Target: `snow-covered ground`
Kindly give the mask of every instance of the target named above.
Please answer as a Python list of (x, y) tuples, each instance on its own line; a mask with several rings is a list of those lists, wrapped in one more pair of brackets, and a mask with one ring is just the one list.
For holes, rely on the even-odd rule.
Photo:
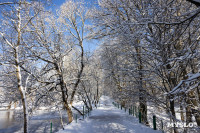
[[(33, 111), (31, 115), (28, 117), (30, 118), (29, 125), (29, 132), (32, 133), (49, 133), (51, 129), (51, 122), (52, 124), (52, 132), (57, 132), (60, 128), (61, 130), (62, 126), (60, 120), (60, 116), (58, 111), (59, 110), (54, 107), (48, 106), (44, 107), (43, 105), (43, 107), (39, 107)], [(0, 133), (22, 133), (23, 131), (23, 116), (22, 107), (16, 106), (18, 107), (14, 109), (14, 105), (12, 105), (10, 110), (7, 110), (7, 108), (8, 104), (3, 104), (6, 106), (0, 106)], [(75, 101), (73, 105), (77, 107), (80, 111), (83, 106), (84, 105), (82, 101)], [(67, 114), (65, 110), (61, 110), (64, 124), (65, 123), (67, 123)], [(74, 114), (75, 115), (79, 116), (79, 114), (77, 114), (77, 111), (73, 110)], [(62, 108), (62, 105), (59, 105), (60, 109)]]
[(161, 133), (161, 131), (155, 130), (154, 130), (151, 128), (139, 123), (137, 118), (136, 118), (127, 114), (129, 113), (114, 107), (112, 104), (113, 101), (108, 97), (106, 96), (102, 96), (100, 99), (100, 107), (97, 107), (99, 108), (93, 110), (90, 116), (83, 120), (82, 118), (79, 119), (77, 123), (74, 121), (70, 124), (65, 126), (65, 130), (61, 130), (57, 133)]
[[(53, 125), (52, 127), (52, 131), (55, 132), (62, 128), (58, 111), (56, 110), (52, 111), (44, 110), (40, 110), (42, 111), (37, 111), (37, 113), (30, 117), (29, 124), (29, 132), (32, 133), (50, 133), (51, 125), (51, 121)], [(21, 111), (19, 116), (19, 112), (13, 110), (11, 111), (0, 111), (0, 133), (23, 133), (23, 116), (22, 116)], [(67, 117), (65, 112), (63, 110), (63, 121), (67, 121)], [(18, 116), (15, 116), (16, 115)]]

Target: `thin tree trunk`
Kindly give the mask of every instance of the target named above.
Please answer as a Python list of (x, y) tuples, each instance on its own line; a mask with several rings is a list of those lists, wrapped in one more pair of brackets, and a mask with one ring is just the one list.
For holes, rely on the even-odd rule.
[(89, 109), (89, 107), (83, 94), (80, 93), (81, 97), (82, 97), (82, 101), (83, 101), (87, 109)]
[(187, 103), (186, 108), (186, 122), (187, 124), (191, 122), (192, 122), (192, 115), (191, 104), (192, 104), (189, 98), (188, 94), (187, 93), (186, 100), (186, 105)]
[(97, 95), (96, 100), (98, 105), (99, 99), (99, 85), (97, 80)]
[(181, 117), (181, 121), (184, 122), (186, 120), (184, 118), (183, 107), (180, 102), (180, 109), (181, 113), (180, 111)]
[[(143, 76), (142, 72), (143, 68), (142, 61), (141, 52), (141, 48), (136, 48), (137, 56), (138, 64), (139, 78), (140, 76), (139, 83), (139, 103), (140, 111), (142, 115), (142, 120), (144, 123), (144, 124), (148, 125), (147, 112), (146, 98), (145, 95), (146, 94), (145, 85), (144, 85), (145, 83), (143, 81)], [(139, 39), (138, 42), (139, 44)]]
[(85, 85), (82, 83), (83, 89), (85, 93), (88, 100), (89, 104), (90, 107), (88, 109), (92, 110), (92, 106), (91, 101), (87, 93)]
[(17, 13), (18, 21), (17, 30), (18, 34), (17, 39), (17, 45), (14, 49), (15, 59), (16, 72), (18, 87), (21, 97), (23, 107), (24, 119), (24, 133), (28, 133), (28, 118), (29, 120), (28, 112), (28, 108), (26, 98), (26, 91), (22, 86), (22, 80), (20, 66), (19, 57), (18, 52), (19, 54), (19, 47), (21, 44), (21, 21), (22, 23), (21, 16), (21, 0), (19, 2), (19, 7)]
[[(174, 104), (174, 100), (168, 99), (170, 100), (169, 105), (170, 103), (170, 111), (173, 117), (172, 119), (174, 123), (175, 121), (176, 123), (176, 118)], [(174, 133), (178, 133), (178, 132), (175, 126), (174, 125), (173, 131), (174, 129)]]
[(18, 47), (16, 47), (15, 55), (16, 71), (18, 86), (18, 87), (21, 97), (23, 107), (24, 117), (24, 133), (28, 133), (28, 108), (26, 98), (25, 91), (27, 90), (24, 90), (24, 88), (22, 86), (21, 71), (20, 71), (18, 52)]
[(11, 108), (12, 102), (13, 101), (9, 102), (8, 109), (9, 111)]
[[(174, 104), (173, 95), (172, 95), (168, 97), (170, 110), (171, 114), (173, 118), (172, 118), (174, 123), (175, 121), (176, 123), (176, 117)], [(170, 90), (174, 87), (172, 86), (176, 86), (176, 82), (174, 78), (175, 77), (173, 72), (170, 72), (169, 77), (168, 75), (168, 80), (170, 84), (170, 86), (171, 86), (173, 87), (168, 90), (172, 91)], [(174, 129), (174, 133), (178, 133), (178, 131), (174, 125), (173, 131)], [(167, 66), (168, 71), (169, 70), (171, 69), (171, 65), (169, 63)], [(168, 48), (170, 48), (169, 46)]]
[(82, 41), (79, 40), (79, 45), (81, 48), (81, 69), (78, 74), (77, 76), (78, 80), (76, 82), (72, 92), (70, 103), (72, 106), (74, 98), (74, 97), (78, 86), (81, 80), (81, 76), (83, 72), (84, 66), (84, 51)]
[[(200, 126), (200, 112), (199, 114), (197, 110), (195, 117), (196, 121), (198, 126)], [(200, 106), (200, 94), (199, 87), (197, 87), (197, 91), (196, 91), (198, 99), (197, 97), (196, 101), (198, 102), (197, 105), (199, 104)]]

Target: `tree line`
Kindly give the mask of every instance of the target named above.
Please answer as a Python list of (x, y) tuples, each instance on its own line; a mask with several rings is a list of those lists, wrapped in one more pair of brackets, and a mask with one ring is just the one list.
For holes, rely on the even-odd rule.
[[(100, 10), (94, 9), (93, 14), (93, 21), (96, 27), (93, 36), (95, 39), (103, 38), (103, 41), (99, 51), (101, 58), (104, 76), (103, 81), (106, 90), (110, 90), (108, 93), (124, 106), (128, 106), (131, 104), (137, 104), (142, 115), (142, 120), (144, 124), (149, 125), (150, 120), (147, 114), (150, 109), (148, 108), (153, 106), (153, 110), (159, 109), (163, 112), (166, 112), (170, 122), (184, 122), (187, 124), (191, 122), (196, 122), (197, 126), (192, 129), (184, 128), (180, 129), (175, 126), (171, 128), (166, 129), (166, 132), (172, 132), (176, 133), (181, 132), (190, 132), (199, 130), (200, 122), (200, 100), (199, 81), (200, 77), (199, 68), (199, 15), (200, 11), (199, 7), (200, 1), (196, 0), (172, 0), (102, 0), (99, 2)], [(181, 118), (176, 118), (180, 115)]]

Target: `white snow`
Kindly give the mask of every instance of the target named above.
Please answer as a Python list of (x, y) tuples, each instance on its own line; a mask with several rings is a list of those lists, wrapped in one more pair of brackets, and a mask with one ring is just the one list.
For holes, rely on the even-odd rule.
[(199, 85), (197, 84), (195, 85), (191, 87), (192, 86), (190, 84), (193, 80), (197, 80), (200, 76), (200, 75), (199, 71), (198, 73), (192, 74), (188, 74), (189, 78), (185, 80), (181, 80), (177, 86), (173, 88), (170, 92), (166, 93), (165, 94), (165, 95), (170, 94), (175, 94), (179, 92), (180, 90), (180, 92), (184, 92), (186, 91), (182, 89), (181, 91), (181, 88), (180, 88), (183, 83), (186, 83), (188, 87), (189, 85), (190, 87), (190, 88), (191, 89), (187, 89), (187, 93), (189, 90), (191, 90), (197, 87)]
[(65, 130), (61, 130), (57, 133), (161, 133), (161, 131), (155, 130), (154, 130), (151, 128), (139, 123), (137, 118), (136, 118), (132, 116), (128, 115), (128, 111), (126, 112), (115, 107), (112, 104), (113, 101), (108, 97), (106, 96), (102, 96), (100, 99), (100, 107), (97, 107), (99, 108), (93, 110), (91, 115), (85, 119), (84, 120), (80, 119), (79, 119), (77, 123), (74, 121), (70, 124), (65, 126)]

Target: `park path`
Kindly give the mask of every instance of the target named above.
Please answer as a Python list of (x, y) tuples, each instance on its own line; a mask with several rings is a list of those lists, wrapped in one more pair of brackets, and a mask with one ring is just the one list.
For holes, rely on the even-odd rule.
[(154, 130), (151, 128), (139, 123), (137, 118), (134, 117), (129, 115), (128, 113), (113, 106), (112, 103), (113, 102), (109, 97), (103, 96), (100, 100), (100, 107), (97, 108), (92, 111), (91, 115), (84, 119), (79, 119), (77, 123), (74, 120), (70, 125), (66, 125), (65, 128), (65, 130), (61, 130), (57, 133), (161, 133), (161, 131)]

